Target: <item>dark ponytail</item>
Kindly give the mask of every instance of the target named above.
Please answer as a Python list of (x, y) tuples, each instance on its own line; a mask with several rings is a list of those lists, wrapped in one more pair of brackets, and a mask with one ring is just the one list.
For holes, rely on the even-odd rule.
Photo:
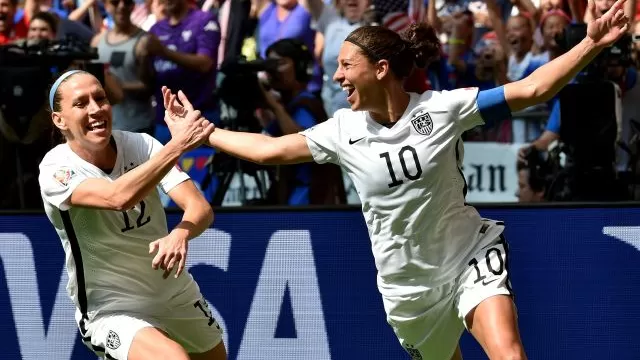
[(441, 49), (440, 42), (433, 27), (425, 23), (411, 25), (402, 35), (381, 26), (363, 26), (350, 33), (345, 40), (358, 46), (364, 55), (373, 63), (383, 59), (389, 61), (392, 72), (400, 79), (404, 79), (412, 72), (414, 65), (420, 68), (424, 68), (439, 58)]
[(409, 50), (413, 56), (415, 65), (419, 68), (424, 68), (439, 58), (441, 50), (441, 44), (433, 27), (425, 23), (414, 23), (401, 35), (402, 39), (406, 42)]

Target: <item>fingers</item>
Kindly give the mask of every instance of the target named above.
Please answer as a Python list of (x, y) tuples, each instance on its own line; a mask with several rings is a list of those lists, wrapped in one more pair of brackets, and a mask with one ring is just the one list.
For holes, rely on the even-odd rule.
[(180, 256), (180, 253), (176, 254), (170, 253), (165, 260), (163, 268), (164, 269), (166, 269), (162, 277), (166, 279), (169, 276), (173, 269)]
[(184, 270), (186, 262), (186, 256), (181, 256), (181, 257), (178, 263), (178, 267), (176, 271), (175, 278), (178, 278)]
[(169, 102), (171, 94), (171, 93), (167, 87), (166, 86), (162, 86), (163, 104), (166, 110), (167, 109), (169, 108)]
[(193, 111), (194, 109), (192, 105), (184, 93), (180, 90), (178, 93), (178, 95), (179, 99), (187, 111)]
[(594, 0), (588, 0), (588, 4), (587, 11), (593, 20), (597, 19), (598, 17), (595, 10), (595, 4)]
[(157, 270), (161, 264), (163, 264), (165, 256), (165, 254), (161, 252), (159, 252), (154, 258), (152, 261), (152, 268), (155, 270)]
[(619, 9), (614, 15), (613, 19), (613, 23), (616, 25), (621, 25), (629, 22), (628, 21), (628, 20), (623, 9)]
[(154, 253), (158, 250), (159, 246), (159, 241), (154, 241), (149, 244), (149, 254), (153, 254)]

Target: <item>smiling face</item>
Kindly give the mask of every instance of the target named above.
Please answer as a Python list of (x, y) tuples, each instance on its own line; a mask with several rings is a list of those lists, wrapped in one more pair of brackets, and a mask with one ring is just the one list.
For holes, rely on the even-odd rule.
[(41, 19), (35, 19), (30, 22), (27, 37), (30, 40), (53, 40), (55, 37), (55, 32), (47, 22)]
[(347, 20), (351, 22), (356, 22), (361, 21), (363, 16), (369, 5), (369, 0), (338, 0), (337, 4), (338, 8), (342, 13)]
[(533, 32), (528, 19), (523, 16), (514, 16), (509, 19), (506, 26), (506, 36), (512, 50), (517, 54), (521, 56), (530, 51), (533, 44)]
[(343, 89), (347, 92), (347, 100), (351, 105), (351, 109), (355, 111), (370, 111), (376, 108), (375, 104), (384, 97), (378, 77), (378, 67), (367, 59), (361, 51), (359, 47), (349, 42), (345, 41), (342, 45), (338, 58), (338, 68), (332, 79), (339, 83)]
[(54, 123), (65, 135), (70, 146), (80, 148), (92, 152), (100, 152), (109, 145), (112, 129), (112, 109), (105, 92), (98, 80), (92, 75), (85, 73), (76, 73), (65, 80), (57, 89), (59, 103), (52, 115)]

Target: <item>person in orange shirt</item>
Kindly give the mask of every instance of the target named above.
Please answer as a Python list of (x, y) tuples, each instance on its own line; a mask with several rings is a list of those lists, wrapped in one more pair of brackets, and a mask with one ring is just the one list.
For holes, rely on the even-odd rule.
[(37, 6), (36, 0), (25, 0), (24, 15), (18, 22), (14, 22), (14, 18), (16, 13), (18, 1), (16, 0), (0, 0), (0, 45), (4, 45), (19, 39), (26, 38), (28, 31), (29, 21), (34, 14)]

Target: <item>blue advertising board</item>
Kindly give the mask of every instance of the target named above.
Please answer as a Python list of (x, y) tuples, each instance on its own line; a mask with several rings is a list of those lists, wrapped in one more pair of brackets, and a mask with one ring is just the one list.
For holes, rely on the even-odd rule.
[[(340, 211), (281, 211), (225, 212), (217, 214), (214, 226), (190, 244), (189, 267), (210, 304), (213, 314), (225, 331), (224, 339), (231, 359), (358, 359), (375, 360), (408, 359), (385, 320), (382, 304), (375, 283), (375, 270), (368, 237), (361, 213), (356, 209)], [(507, 226), (506, 235), (511, 247), (510, 268), (523, 339), (529, 359), (640, 359), (640, 208), (513, 208), (480, 210), (484, 217), (504, 220)], [(64, 255), (58, 238), (43, 214), (26, 215), (0, 215), (0, 359), (34, 359), (79, 360), (96, 358), (81, 344), (73, 319), (74, 309), (66, 294), (66, 274), (63, 270)], [(463, 336), (462, 345), (465, 360), (486, 358), (468, 334)], [(177, 224), (180, 214), (169, 214), (169, 225)]]

